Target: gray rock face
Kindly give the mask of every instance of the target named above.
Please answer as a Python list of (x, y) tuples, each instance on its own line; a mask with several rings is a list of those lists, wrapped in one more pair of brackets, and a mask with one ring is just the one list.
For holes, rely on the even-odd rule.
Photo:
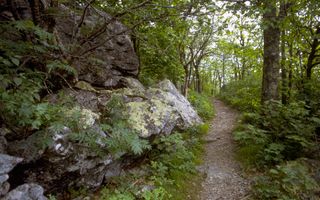
[[(121, 96), (124, 101), (129, 124), (133, 130), (135, 130), (140, 137), (147, 138), (153, 135), (166, 134), (170, 134), (174, 128), (185, 129), (191, 126), (201, 124), (201, 120), (188, 101), (182, 96), (171, 82), (167, 80), (160, 83), (154, 88), (145, 89), (138, 80), (126, 79), (129, 88), (124, 88), (112, 91), (108, 90), (97, 90), (86, 82), (82, 82), (76, 85), (77, 90), (65, 90), (64, 93), (69, 95), (75, 99), (78, 106), (65, 113), (80, 112), (80, 124), (89, 130), (99, 134), (96, 142), (101, 149), (106, 147), (102, 140), (107, 139), (107, 134), (99, 128), (98, 123), (106, 108), (107, 103), (113, 95)], [(9, 146), (15, 145), (15, 148), (9, 148), (10, 152), (15, 155), (22, 155), (26, 161), (33, 161), (37, 167), (26, 171), (24, 177), (26, 182), (37, 182), (50, 191), (50, 189), (56, 187), (54, 184), (79, 185), (91, 188), (95, 188), (100, 186), (104, 180), (108, 181), (111, 177), (119, 175), (122, 170), (122, 164), (120, 160), (116, 160), (110, 155), (100, 155), (86, 146), (70, 140), (71, 131), (67, 126), (60, 132), (51, 132), (51, 145), (44, 151), (37, 143), (39, 136), (31, 135), (27, 139), (9, 144)], [(48, 98), (50, 102), (60, 102), (59, 98), (55, 96)], [(23, 153), (21, 149), (29, 149), (29, 153)]]
[(3, 182), (5, 183), (0, 184), (0, 197), (1, 197), (8, 193), (10, 188), (10, 184), (7, 182)]
[[(73, 66), (76, 67), (79, 76), (79, 80), (87, 81), (93, 85), (108, 88), (114, 88), (121, 87), (121, 79), (125, 76), (137, 76), (139, 63), (131, 41), (129, 37), (130, 30), (122, 24), (107, 14), (94, 9), (89, 8), (87, 11), (80, 29), (77, 28), (81, 20), (81, 14), (77, 14), (69, 8), (62, 5), (60, 10), (62, 10), (63, 14), (57, 16), (56, 19), (57, 23), (56, 28), (60, 39), (65, 47), (79, 58), (73, 62)], [(98, 34), (96, 27), (100, 27)]]
[[(82, 14), (84, 10), (84, 5), (79, 3), (70, 1), (68, 5), (59, 2), (59, 13), (54, 15), (56, 23), (54, 33), (65, 54), (72, 55), (72, 60), (70, 63), (78, 72), (78, 79), (86, 81), (96, 86), (108, 88), (116, 88), (123, 87), (121, 80), (124, 77), (135, 77), (138, 75), (139, 63), (138, 58), (134, 50), (133, 44), (130, 38), (130, 29), (129, 29), (110, 15), (95, 8), (89, 6), (86, 11), (83, 19)], [(28, 0), (15, 0), (11, 3), (16, 6), (16, 11), (20, 16), (21, 19), (28, 20), (32, 19), (32, 9)], [(1, 10), (0, 11), (0, 21), (14, 21), (14, 15), (11, 11), (9, 1), (0, 1)], [(40, 0), (40, 9), (42, 13), (49, 13), (48, 9), (51, 2), (50, 0)], [(39, 24), (46, 29), (49, 23), (44, 16), (43, 21)], [(75, 11), (76, 7), (79, 9)], [(68, 7), (69, 5), (72, 9)]]
[(9, 190), (10, 189), (10, 185), (7, 181), (9, 177), (8, 173), (19, 163), (24, 159), (16, 157), (15, 157), (4, 154), (0, 154), (0, 197), (4, 196)]
[[(87, 146), (70, 139), (72, 132), (68, 127), (64, 127), (62, 131), (58, 132), (51, 132), (46, 140), (50, 140), (50, 145), (44, 150), (40, 145), (36, 145), (39, 137), (31, 135), (27, 139), (12, 143), (17, 147), (10, 149), (11, 153), (19, 154), (25, 157), (28, 162), (33, 162), (35, 166), (25, 171), (23, 179), (26, 182), (37, 182), (50, 191), (54, 187), (80, 186), (85, 186), (89, 188), (97, 188), (104, 182), (102, 181), (113, 176), (109, 174), (115, 174), (120, 173), (121, 169), (121, 165), (115, 161), (111, 155), (99, 155), (99, 152), (93, 150)], [(96, 121), (99, 117), (98, 115), (87, 109), (75, 108), (67, 111), (65, 113), (80, 112), (80, 123), (86, 130), (95, 132), (99, 135), (96, 140), (97, 148), (104, 148), (105, 144), (100, 141), (108, 136), (96, 125)], [(20, 149), (24, 148), (30, 149), (29, 153), (21, 153)], [(106, 177), (106, 173), (110, 175), (110, 177)]]
[(0, 154), (0, 175), (3, 175), (8, 173), (19, 163), (24, 159), (16, 157), (15, 157), (4, 154)]
[(8, 193), (3, 199), (4, 200), (47, 200), (47, 198), (43, 195), (44, 191), (42, 187), (36, 184), (31, 183), (29, 184), (24, 184), (16, 188)]
[(198, 115), (186, 98), (182, 95), (179, 92), (175, 87), (169, 80), (165, 80), (160, 83), (154, 88), (149, 88), (145, 93), (146, 101), (136, 101), (128, 103), (129, 117), (129, 121), (133, 128), (138, 132), (141, 137), (149, 137), (155, 134), (170, 134), (174, 128), (182, 129), (183, 130), (192, 126), (201, 124), (202, 122), (201, 118)]

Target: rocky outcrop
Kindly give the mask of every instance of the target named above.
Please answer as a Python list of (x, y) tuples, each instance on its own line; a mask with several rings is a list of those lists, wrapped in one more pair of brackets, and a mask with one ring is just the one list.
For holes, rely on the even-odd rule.
[[(124, 87), (125, 83), (121, 81), (125, 77), (134, 77), (138, 76), (139, 62), (130, 38), (130, 29), (108, 14), (90, 6), (86, 8), (83, 4), (78, 2), (60, 3), (58, 9), (49, 7), (52, 1), (46, 0), (40, 0), (40, 6), (36, 9), (41, 11), (38, 17), (40, 21), (38, 25), (43, 27), (54, 33), (56, 41), (61, 48), (63, 56), (59, 56), (67, 61), (74, 69), (75, 67), (78, 76), (77, 79), (86, 81), (96, 86), (107, 88), (115, 88)], [(0, 1), (0, 21), (13, 21), (18, 19), (31, 20), (33, 15), (31, 5), (28, 0), (15, 0), (11, 1)], [(55, 14), (51, 16), (47, 15), (53, 11), (49, 9), (54, 9)], [(16, 10), (13, 14), (12, 10)]]
[(202, 121), (191, 105), (185, 97), (179, 93), (179, 92), (176, 88), (169, 80), (161, 81), (155, 88), (150, 88), (144, 92), (144, 91), (139, 90), (139, 92), (134, 91), (130, 91), (132, 94), (137, 93), (143, 93), (145, 99), (141, 101), (134, 101), (127, 103), (128, 109), (129, 118), (129, 122), (134, 130), (138, 132), (141, 137), (149, 137), (155, 134), (170, 134), (174, 128), (177, 128), (183, 130), (195, 125), (202, 123)]
[[(127, 117), (129, 126), (142, 138), (148, 138), (155, 135), (169, 134), (175, 129), (183, 130), (195, 125), (202, 124), (201, 120), (188, 101), (182, 96), (171, 82), (166, 80), (151, 88), (146, 89), (138, 80), (132, 80), (128, 79), (127, 83), (130, 88), (125, 88), (114, 90), (102, 90), (96, 89), (88, 83), (83, 81), (76, 84), (76, 90), (66, 89), (63, 93), (74, 99), (77, 105), (72, 109), (64, 111), (66, 116), (73, 112), (81, 113), (79, 116), (79, 123), (90, 133), (95, 133), (97, 147), (102, 150), (108, 148), (103, 141), (108, 140), (110, 134), (103, 131), (98, 127), (99, 122), (106, 111), (109, 100), (114, 96), (118, 96), (124, 103), (125, 109), (123, 114)], [(49, 146), (44, 149), (38, 143), (41, 132), (33, 134), (24, 140), (12, 142), (9, 145), (8, 151), (13, 155), (18, 155), (23, 156), (27, 163), (30, 162), (34, 163), (34, 168), (30, 168), (23, 173), (24, 182), (36, 182), (41, 184), (45, 188), (50, 191), (59, 186), (65, 185), (84, 186), (91, 188), (98, 188), (104, 181), (108, 181), (112, 177), (119, 175), (122, 171), (123, 164), (121, 159), (116, 159), (110, 154), (105, 154), (99, 155), (98, 151), (93, 151), (85, 145), (80, 144), (72, 140), (72, 132), (68, 127), (64, 127), (60, 132), (54, 132), (49, 134), (49, 138), (43, 139), (51, 141)], [(47, 98), (52, 103), (57, 103), (62, 100), (58, 95), (53, 95)], [(23, 149), (29, 149), (26, 153)], [(131, 162), (126, 159), (126, 163)], [(43, 176), (38, 176), (39, 172)], [(62, 98), (69, 98), (65, 96)]]
[(9, 190), (10, 188), (10, 184), (6, 181), (10, 178), (9, 177), (8, 173), (19, 163), (24, 159), (16, 157), (15, 157), (4, 154), (0, 154), (0, 197), (4, 196)]
[[(43, 195), (43, 188), (48, 192), (57, 191), (73, 186), (96, 188), (123, 172), (125, 166), (133, 163), (135, 159), (130, 157), (126, 151), (120, 152), (120, 156), (113, 155), (108, 145), (113, 132), (101, 129), (101, 123), (108, 121), (109, 125), (113, 125), (107, 115), (109, 110), (113, 109), (109, 104), (111, 100), (117, 97), (123, 107), (120, 113), (126, 121), (126, 129), (121, 131), (128, 131), (136, 138), (148, 140), (159, 135), (169, 135), (174, 129), (181, 130), (203, 123), (185, 97), (181, 95), (172, 83), (166, 80), (151, 88), (145, 88), (136, 78), (138, 73), (139, 63), (132, 44), (128, 28), (107, 14), (91, 7), (83, 8), (83, 4), (70, 1), (68, 5), (59, 4), (59, 14), (55, 15), (55, 27), (53, 31), (60, 52), (52, 52), (57, 58), (67, 62), (77, 71), (77, 77), (68, 83), (68, 89), (61, 89), (63, 84), (54, 88), (53, 93), (41, 99), (41, 102), (52, 104), (61, 104), (66, 99), (74, 99), (74, 105), (63, 107), (59, 128), (43, 127), (39, 130), (26, 128), (25, 132), (18, 129), (7, 135), (5, 127), (0, 127), (0, 153), (5, 153), (0, 155), (0, 193), (6, 200), (21, 199), (46, 199)], [(31, 19), (32, 11), (28, 0), (14, 0), (12, 5), (0, 0), (0, 6), (4, 5), (0, 12), (0, 21), (16, 20), (14, 14), (20, 14), (20, 19)], [(12, 180), (19, 180), (18, 187), (9, 192), (8, 172)], [(49, 8), (46, 0), (41, 0), (40, 9), (45, 10)], [(78, 116), (73, 122), (77, 127), (68, 122), (71, 116)], [(15, 5), (17, 13), (11, 13), (9, 7)], [(49, 29), (45, 22), (39, 22), (38, 25)], [(48, 10), (48, 16), (41, 16), (41, 21), (51, 17)], [(24, 137), (11, 137), (20, 134)], [(73, 2), (77, 6), (70, 6)], [(64, 92), (64, 96), (58, 95)], [(13, 169), (18, 162), (20, 164)], [(18, 40), (22, 38), (14, 38)]]
[[(71, 49), (71, 53), (78, 59), (74, 59), (72, 66), (76, 67), (79, 76), (79, 80), (83, 80), (93, 85), (108, 88), (115, 88), (123, 86), (121, 80), (124, 77), (132, 76), (133, 77), (137, 76), (139, 63), (129, 36), (130, 30), (118, 21), (107, 14), (94, 9), (88, 8), (83, 19), (81, 15), (77, 14), (66, 6), (61, 5), (61, 15), (56, 16), (56, 27), (58, 35), (62, 43), (67, 49)], [(82, 19), (83, 21), (80, 28), (79, 26)], [(100, 27), (98, 33), (96, 27)]]
[(42, 187), (36, 184), (31, 183), (29, 184), (24, 184), (18, 187), (11, 191), (4, 197), (3, 196), (3, 200), (47, 200), (47, 198), (43, 195), (44, 191)]

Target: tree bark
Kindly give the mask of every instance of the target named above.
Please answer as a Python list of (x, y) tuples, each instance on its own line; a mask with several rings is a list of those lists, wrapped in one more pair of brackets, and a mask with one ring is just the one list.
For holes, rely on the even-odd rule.
[(262, 92), (262, 96), (261, 100), (262, 104), (270, 100), (277, 100), (279, 97), (278, 93), (279, 75), (280, 75), (279, 70), (279, 51), (280, 35), (280, 31), (277, 19), (277, 13), (276, 2), (267, 0), (263, 2), (265, 2), (265, 10), (263, 16), (264, 29), (263, 33), (264, 39), (264, 58), (263, 69)]
[(288, 79), (286, 65), (286, 58), (285, 43), (286, 43), (284, 38), (285, 36), (285, 31), (283, 30), (281, 34), (281, 78), (282, 82), (281, 93), (281, 98), (282, 104), (286, 105), (288, 102)]
[(290, 56), (289, 60), (289, 64), (288, 68), (289, 72), (288, 77), (288, 100), (290, 103), (291, 96), (291, 92), (293, 84), (292, 81), (293, 83), (293, 68), (292, 70), (293, 64), (293, 46), (291, 42), (289, 45), (289, 56)]
[[(317, 49), (320, 44), (318, 37), (315, 36), (319, 35), (320, 35), (320, 26), (316, 29), (315, 35), (313, 42), (311, 46), (311, 50), (309, 54), (306, 69), (306, 76), (307, 80), (310, 80), (312, 75), (312, 69), (315, 65), (314, 61), (316, 57)], [(318, 64), (320, 64), (319, 62)]]
[(188, 94), (188, 88), (189, 82), (188, 78), (189, 80), (189, 73), (188, 66), (184, 66), (185, 74), (183, 88), (183, 94), (186, 98)]
[(195, 88), (198, 93), (199, 93), (203, 92), (201, 90), (201, 81), (200, 76), (199, 67), (197, 64), (195, 67), (195, 77), (196, 75), (195, 79), (196, 77), (195, 85), (196, 87)]

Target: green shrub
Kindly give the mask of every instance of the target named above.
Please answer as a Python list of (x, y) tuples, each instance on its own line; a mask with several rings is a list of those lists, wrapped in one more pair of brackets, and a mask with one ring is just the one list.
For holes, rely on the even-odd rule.
[[(191, 128), (184, 133), (175, 133), (168, 136), (162, 136), (154, 140), (152, 144), (153, 148), (148, 156), (151, 162), (141, 167), (146, 172), (150, 172), (143, 175), (139, 174), (126, 173), (126, 175), (114, 178), (104, 189), (100, 191), (99, 199), (126, 199), (164, 200), (171, 199), (178, 200), (186, 199), (188, 195), (194, 195), (197, 193), (200, 186), (201, 180), (196, 170), (196, 165), (201, 163), (201, 158), (203, 151), (203, 146), (202, 137), (208, 129), (208, 125), (207, 124)], [(146, 185), (154, 187), (152, 190), (145, 190), (141, 189)]]
[[(26, 130), (37, 130), (41, 128), (48, 127), (52, 121), (56, 119), (60, 107), (41, 102), (41, 97), (49, 92), (53, 84), (50, 79), (58, 73), (61, 77), (71, 75), (76, 75), (76, 71), (73, 68), (62, 61), (56, 61), (57, 56), (52, 54), (59, 48), (53, 44), (53, 35), (36, 26), (30, 21), (13, 21), (15, 22), (3, 23), (0, 24), (0, 47), (1, 51), (0, 60), (0, 112), (6, 114), (1, 114), (1, 118), (8, 127), (14, 127)], [(27, 35), (32, 36), (29, 40), (17, 39), (25, 37)], [(34, 62), (41, 60), (42, 63)]]
[(190, 102), (194, 107), (201, 118), (205, 120), (210, 120), (214, 115), (214, 109), (212, 101), (212, 99), (207, 96), (203, 94), (200, 94), (194, 91), (190, 91), (188, 97), (188, 99)]
[(239, 80), (231, 82), (226, 85), (221, 89), (220, 94), (220, 98), (227, 102), (228, 103), (235, 108), (239, 110), (247, 112), (251, 112), (256, 111), (260, 107), (261, 79), (258, 75), (258, 77), (253, 75), (251, 75), (242, 80)]
[(242, 148), (246, 148), (251, 145), (260, 147), (251, 152), (255, 155), (251, 155), (258, 160), (255, 162), (259, 165), (268, 165), (277, 164), (285, 160), (293, 160), (307, 154), (317, 148), (315, 140), (316, 129), (319, 125), (320, 119), (315, 116), (310, 116), (309, 110), (305, 108), (304, 103), (293, 103), (287, 106), (285, 106), (278, 102), (271, 102), (262, 108), (261, 113), (246, 114), (244, 120), (249, 124), (244, 125), (235, 132), (234, 135), (235, 140), (239, 142)]
[(290, 161), (279, 165), (274, 168), (269, 170), (266, 175), (257, 177), (255, 182), (254, 189), (254, 195), (256, 199), (268, 200), (269, 199), (297, 200), (308, 199), (317, 199), (317, 195), (316, 193), (320, 191), (320, 187), (316, 182), (311, 176), (307, 165), (300, 161)]
[(245, 113), (242, 118), (242, 123), (234, 133), (234, 138), (239, 144), (239, 148), (237, 152), (238, 159), (248, 168), (253, 167), (265, 175), (256, 177), (253, 193), (256, 199), (291, 199), (315, 199), (316, 193), (320, 188), (312, 177), (308, 166), (305, 162), (301, 162), (301, 157), (313, 156), (315, 151), (319, 150), (319, 146), (316, 140), (316, 131), (320, 124), (319, 116), (312, 114), (311, 110), (302, 102), (283, 105), (279, 102), (269, 102), (264, 105), (259, 113)]

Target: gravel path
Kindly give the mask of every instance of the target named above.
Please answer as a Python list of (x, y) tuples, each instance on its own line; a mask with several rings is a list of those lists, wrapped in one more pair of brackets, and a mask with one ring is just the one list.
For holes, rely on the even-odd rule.
[(218, 100), (214, 100), (214, 103), (216, 111), (216, 115), (210, 127), (211, 130), (206, 137), (207, 144), (205, 148), (206, 152), (203, 166), (201, 166), (201, 171), (203, 171), (205, 175), (205, 179), (202, 184), (202, 189), (199, 200), (238, 200), (245, 199), (249, 189), (249, 181), (244, 178), (239, 164), (235, 159), (235, 152), (234, 154), (235, 145), (232, 139), (232, 131), (235, 125), (238, 115), (238, 113), (228, 107), (222, 102)]

